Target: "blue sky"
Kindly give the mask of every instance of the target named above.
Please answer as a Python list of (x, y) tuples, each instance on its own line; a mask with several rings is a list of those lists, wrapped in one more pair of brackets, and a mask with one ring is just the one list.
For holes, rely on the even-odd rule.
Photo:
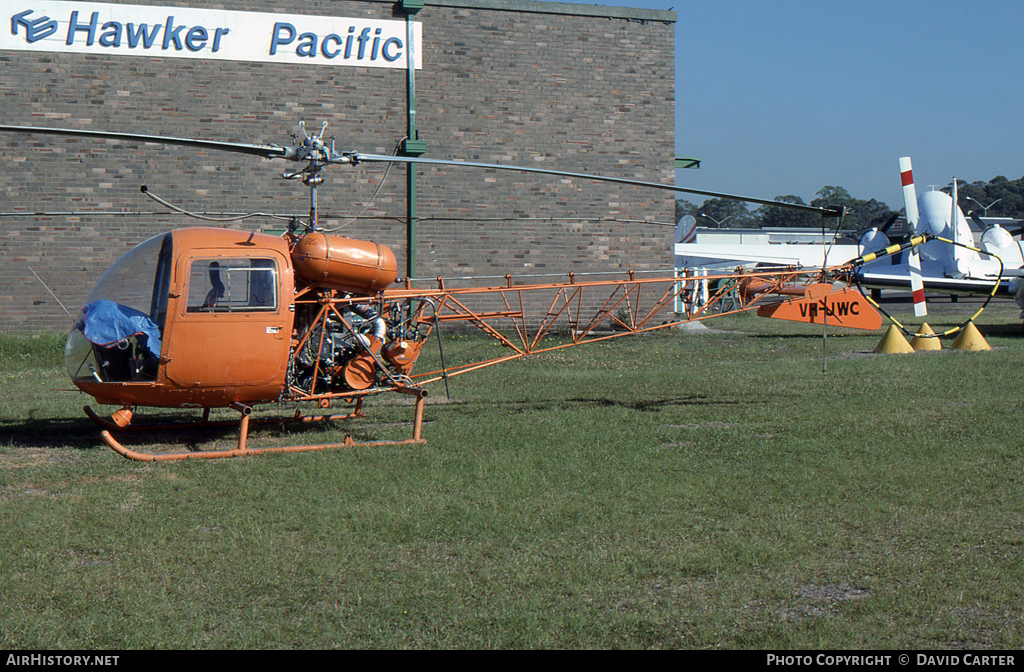
[(701, 158), (701, 170), (678, 170), (679, 185), (765, 198), (793, 194), (809, 201), (823, 185), (843, 186), (856, 198), (881, 200), (896, 210), (903, 206), (898, 173), (898, 157), (911, 155), (918, 190), (932, 184), (948, 185), (952, 178), (987, 181), (999, 174), (1014, 180), (1024, 175), (1024, 3), (1007, 0), (887, 0), (799, 0), (686, 2), (682, 0), (612, 0), (577, 4), (604, 4), (676, 11), (676, 153)]

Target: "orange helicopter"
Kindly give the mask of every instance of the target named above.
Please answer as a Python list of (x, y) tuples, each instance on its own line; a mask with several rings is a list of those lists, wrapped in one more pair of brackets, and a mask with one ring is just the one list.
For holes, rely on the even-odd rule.
[[(339, 419), (360, 416), (365, 398), (390, 391), (414, 398), (413, 437), (392, 443), (421, 443), (426, 384), (516, 358), (560, 348), (659, 329), (712, 316), (713, 307), (728, 295), (755, 296), (734, 310), (750, 310), (766, 296), (798, 295), (786, 302), (822, 305), (822, 310), (779, 311), (804, 322), (878, 328), (869, 314), (867, 327), (828, 307), (831, 283), (818, 283), (803, 291), (792, 287), (807, 278), (808, 270), (704, 276), (717, 288), (699, 307), (690, 300), (698, 279), (666, 274), (646, 278), (630, 271), (626, 278), (594, 279), (571, 272), (558, 282), (514, 284), (510, 275), (494, 286), (450, 287), (439, 277), (436, 290), (399, 285), (396, 255), (386, 246), (325, 233), (318, 227), (316, 192), (326, 166), (367, 162), (414, 163), (520, 171), (620, 183), (802, 209), (828, 217), (841, 217), (842, 210), (776, 202), (620, 178), (506, 165), (336, 151), (322, 140), (326, 122), (318, 135), (307, 134), (298, 146), (255, 145), (108, 132), (0, 125), (0, 132), (60, 135), (196, 147), (306, 163), (283, 177), (301, 180), (310, 190), (310, 215), (305, 223), (293, 219), (283, 237), (224, 228), (183, 228), (160, 234), (130, 250), (102, 275), (73, 324), (65, 350), (65, 365), (74, 384), (101, 404), (121, 406), (108, 420), (86, 406), (85, 412), (102, 427), (101, 437), (114, 451), (130, 459), (159, 461), (305, 451), (356, 445), (349, 436), (344, 443), (258, 448), (246, 446), (253, 405), (275, 402), (315, 402), (321, 409), (343, 401), (355, 406)], [(202, 408), (202, 419), (186, 426), (212, 426), (211, 408), (232, 408), (241, 415), (236, 449), (162, 454), (140, 453), (122, 446), (113, 432), (155, 425), (132, 424), (135, 407)], [(435, 372), (412, 373), (428, 337), (442, 323), (455, 321), (475, 326), (508, 348), (500, 357), (448, 367)], [(540, 320), (528, 319), (523, 295), (546, 291), (552, 298)], [(681, 300), (687, 307), (681, 319), (657, 322), (656, 318)], [(568, 343), (546, 346), (541, 340), (556, 329), (570, 334)], [(318, 419), (295, 412), (294, 422)]]

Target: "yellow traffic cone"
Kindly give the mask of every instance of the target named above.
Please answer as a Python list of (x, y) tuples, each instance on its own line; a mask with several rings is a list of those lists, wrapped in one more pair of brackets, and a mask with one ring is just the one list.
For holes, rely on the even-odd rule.
[(991, 348), (973, 322), (972, 320), (961, 330), (951, 347), (955, 349), (973, 351), (984, 351), (991, 350)]
[(898, 353), (912, 353), (914, 350), (895, 326), (891, 325), (880, 340), (874, 351), (876, 353), (885, 353), (889, 354)]
[(926, 336), (935, 333), (927, 323), (923, 323), (912, 340), (910, 341), (910, 345), (914, 351), (934, 351), (942, 349), (941, 343), (938, 337), (934, 336)]

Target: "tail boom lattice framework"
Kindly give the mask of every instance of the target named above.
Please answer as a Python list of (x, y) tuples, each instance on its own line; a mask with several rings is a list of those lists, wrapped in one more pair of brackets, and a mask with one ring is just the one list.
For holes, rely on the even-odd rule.
[[(416, 374), (411, 378), (418, 384), (427, 384), (500, 363), (575, 346), (603, 341), (706, 320), (718, 316), (748, 311), (777, 299), (787, 290), (807, 279), (808, 272), (795, 270), (769, 273), (735, 273), (701, 276), (644, 275), (629, 270), (627, 278), (589, 280), (570, 272), (562, 283), (516, 284), (513, 276), (504, 276), (502, 285), (489, 287), (450, 287), (450, 282), (438, 277), (436, 289), (396, 289), (385, 292), (385, 300), (420, 299), (436, 304), (436, 315), (419, 318), (433, 328), (446, 324), (459, 324), (475, 328), (499, 342), (507, 351), (501, 356), (471, 362), (455, 363), (445, 369)], [(695, 307), (692, 301), (700, 281), (707, 281), (710, 289), (707, 302)], [(680, 303), (688, 309), (683, 315), (672, 312), (672, 307)], [(562, 341), (554, 345), (544, 339), (557, 334)], [(743, 290), (751, 284), (758, 286), (757, 295)]]

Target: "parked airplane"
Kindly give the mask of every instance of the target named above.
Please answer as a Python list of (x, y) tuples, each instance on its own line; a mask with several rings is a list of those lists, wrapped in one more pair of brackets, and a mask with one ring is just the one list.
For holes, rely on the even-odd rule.
[[(900, 161), (909, 236), (928, 234), (936, 238), (898, 255), (886, 256), (861, 266), (855, 279), (862, 287), (870, 289), (900, 289), (913, 291), (915, 301), (915, 314), (925, 315), (924, 292), (991, 295), (998, 280), (995, 296), (1013, 297), (1024, 310), (1024, 245), (999, 223), (987, 225), (977, 243), (967, 219), (955, 202), (957, 197), (955, 179), (952, 196), (936, 189), (916, 195), (910, 159), (904, 156)], [(868, 253), (884, 249), (890, 245), (886, 226), (866, 232), (856, 244), (821, 240), (818, 244), (796, 243), (719, 243), (677, 242), (675, 249), (677, 267), (695, 268), (699, 267), (718, 268), (737, 266), (819, 268), (824, 264), (839, 265)]]
[[(951, 244), (942, 240), (931, 240), (917, 247), (923, 290), (948, 294), (992, 294), (994, 283), (999, 283), (994, 295), (1012, 297), (1024, 309), (1024, 293), (1020, 279), (1024, 274), (1024, 249), (1021, 242), (999, 224), (987, 226), (977, 244), (967, 220), (959, 206), (955, 178), (952, 187), (952, 195), (934, 189), (917, 196), (909, 157), (902, 157), (900, 163), (908, 225), (912, 235), (928, 234), (956, 243)], [(896, 261), (885, 267), (866, 264), (859, 273), (857, 279), (863, 287), (878, 289), (911, 289), (916, 255), (908, 254), (906, 260)], [(923, 296), (918, 288), (915, 292), (915, 306), (923, 305)]]

